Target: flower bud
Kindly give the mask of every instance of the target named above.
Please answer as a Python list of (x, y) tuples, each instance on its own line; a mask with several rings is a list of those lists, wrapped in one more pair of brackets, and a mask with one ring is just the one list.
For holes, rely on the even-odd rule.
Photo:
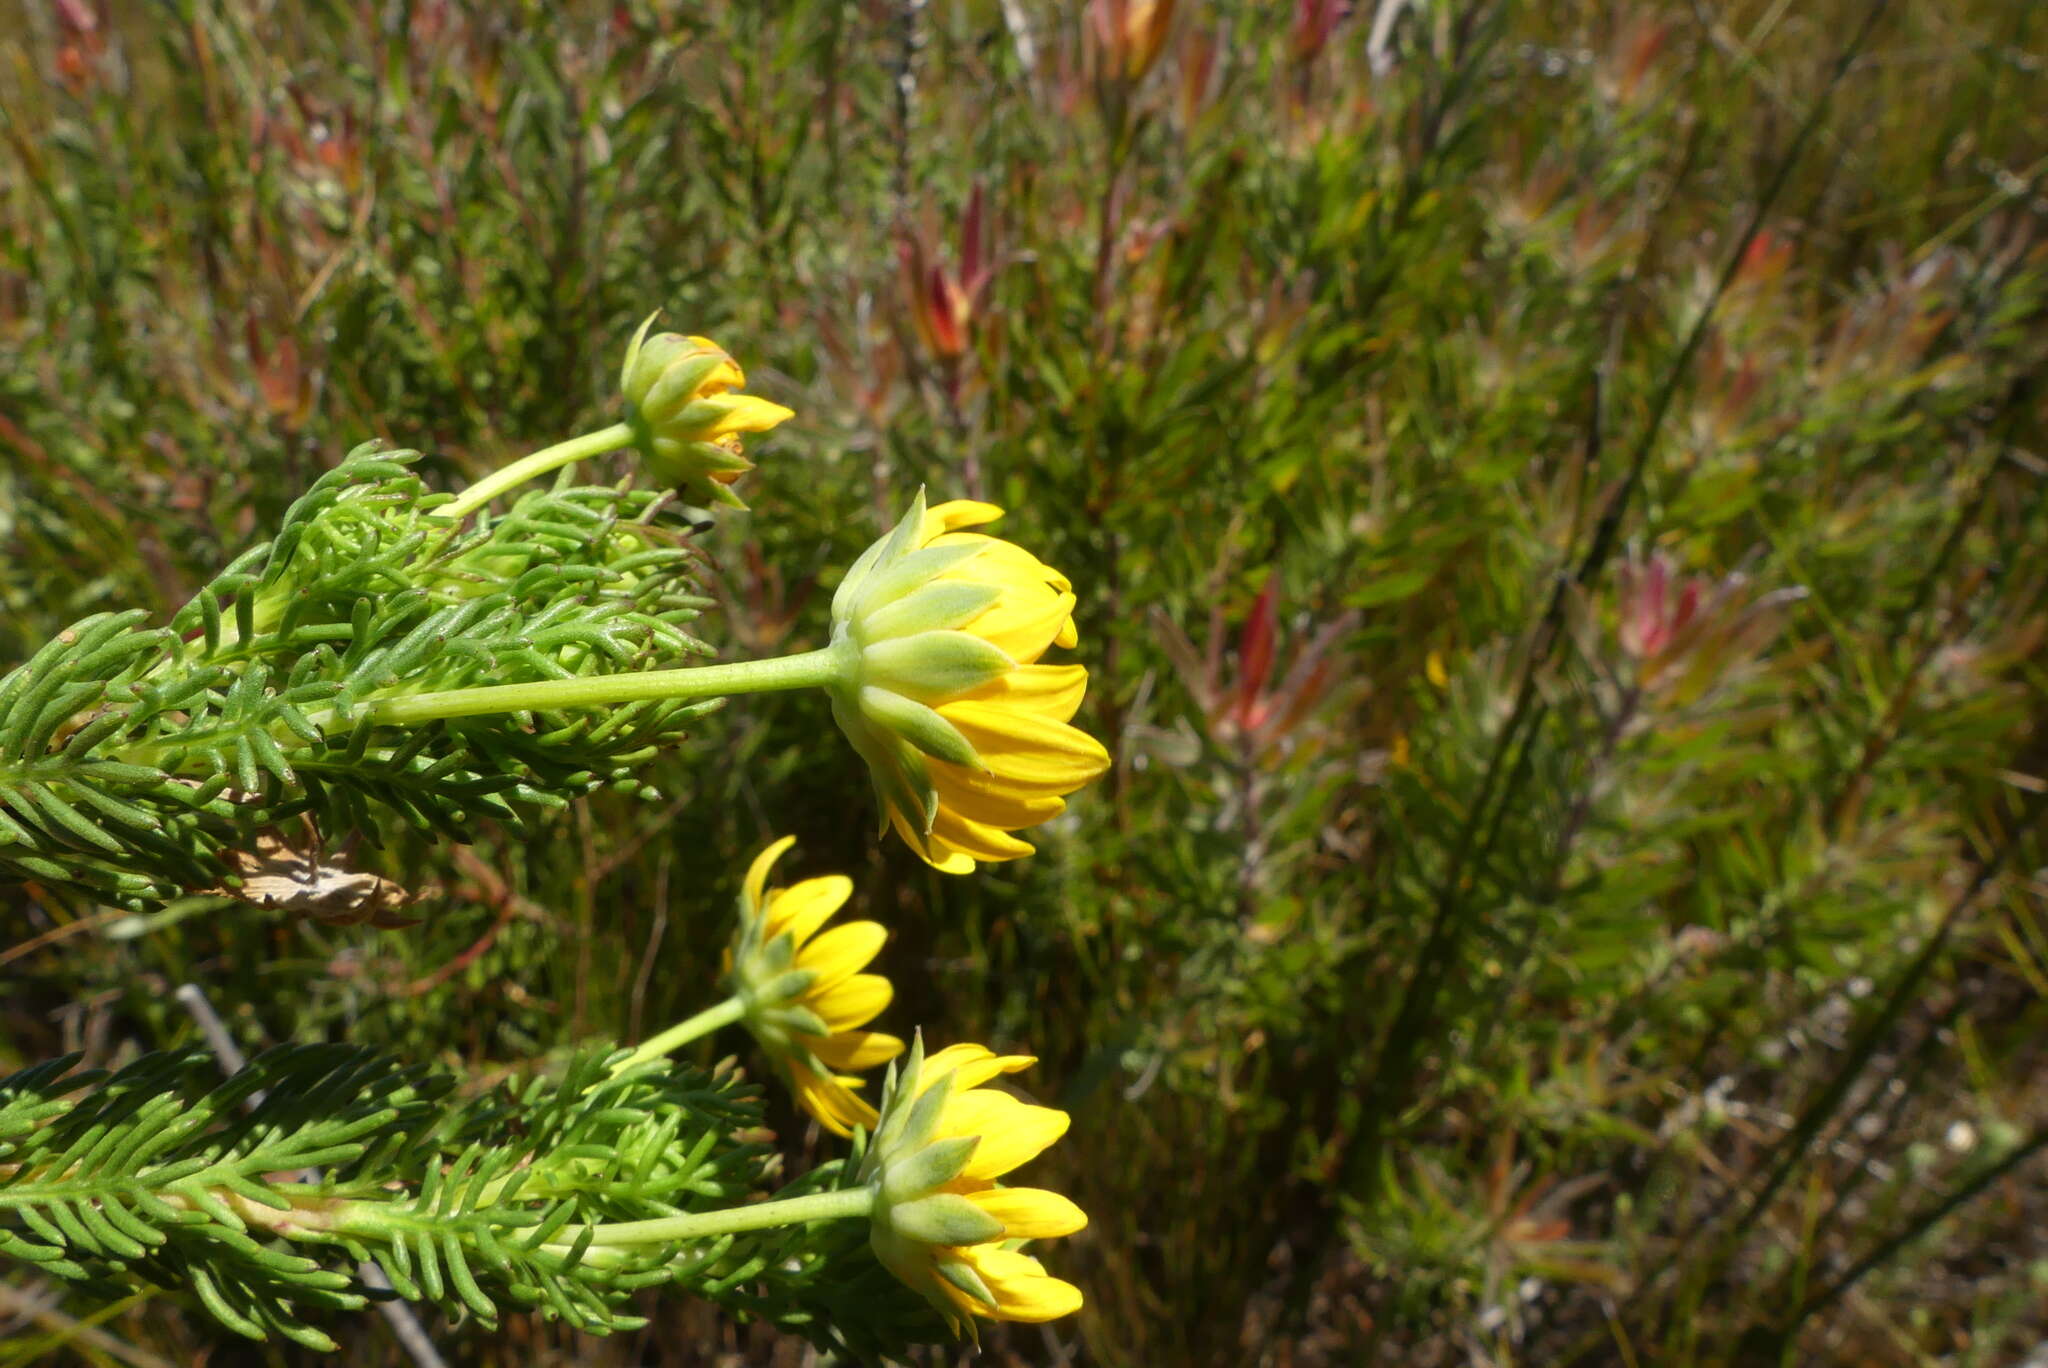
[(1135, 85), (1151, 70), (1162, 50), (1175, 10), (1175, 0), (1092, 0), (1087, 11), (1087, 35), (1098, 72)]
[(792, 410), (762, 398), (737, 392), (745, 383), (745, 375), (735, 360), (710, 339), (665, 332), (648, 337), (655, 316), (650, 315), (634, 336), (621, 370), (621, 391), (636, 447), (658, 478), (713, 502), (735, 507), (745, 506), (729, 486), (753, 466), (741, 452), (740, 435), (770, 431), (792, 415)]

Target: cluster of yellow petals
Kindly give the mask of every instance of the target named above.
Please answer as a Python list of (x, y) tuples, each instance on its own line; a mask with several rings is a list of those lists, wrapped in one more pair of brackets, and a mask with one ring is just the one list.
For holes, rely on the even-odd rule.
[(741, 435), (768, 432), (794, 415), (791, 409), (756, 395), (740, 393), (746, 378), (738, 362), (714, 341), (703, 336), (666, 333), (647, 336), (654, 319), (650, 315), (631, 341), (621, 371), (621, 392), (634, 441), (658, 478), (726, 505), (745, 507), (729, 487), (753, 466), (742, 453)]
[(1067, 578), (1012, 542), (961, 529), (999, 519), (1004, 510), (984, 503), (953, 501), (929, 510), (925, 523), (926, 544), (980, 543), (981, 553), (940, 577), (1001, 585), (1004, 596), (961, 629), (999, 647), (1020, 664), (1004, 676), (936, 709), (974, 744), (983, 771), (932, 759), (929, 770), (941, 804), (923, 853), (935, 866), (952, 873), (971, 870), (974, 861), (1002, 861), (1033, 853), (1033, 846), (1009, 833), (1047, 821), (1064, 810), (1064, 797), (1105, 770), (1109, 759), (1098, 741), (1068, 724), (1083, 700), (1088, 676), (1082, 665), (1036, 664), (1051, 645), (1072, 649), (1079, 643), (1071, 614), (1076, 601)]
[[(872, 770), (890, 824), (923, 859), (945, 873), (970, 873), (977, 863), (1011, 860), (1033, 853), (1033, 846), (1012, 833), (1047, 821), (1064, 810), (1064, 797), (1102, 773), (1109, 756), (1098, 741), (1069, 724), (1084, 696), (1088, 673), (1080, 665), (1039, 663), (1049, 648), (1076, 646), (1073, 590), (1068, 578), (1013, 542), (970, 530), (1000, 517), (1004, 510), (986, 503), (954, 500), (928, 509), (898, 557), (935, 548), (968, 547), (972, 554), (893, 596), (861, 595), (859, 583), (845, 608), (848, 627), (867, 649), (888, 641), (889, 609), (937, 586), (964, 585), (992, 591), (995, 597), (974, 616), (944, 632), (923, 632), (908, 640), (961, 633), (997, 648), (1010, 664), (993, 677), (950, 695), (928, 692), (920, 699), (973, 748), (973, 764), (939, 757), (888, 734), (885, 722), (849, 720), (847, 708), (834, 708)], [(885, 562), (854, 570), (883, 582)]]
[[(891, 1003), (894, 988), (885, 976), (862, 972), (888, 939), (885, 927), (867, 919), (822, 929), (851, 896), (852, 882), (841, 874), (810, 878), (784, 888), (767, 888), (771, 867), (795, 842), (786, 836), (765, 849), (751, 864), (742, 890), (741, 925), (727, 956), (727, 973), (743, 995), (755, 995), (743, 1020), (786, 1078), (799, 1103), (825, 1127), (844, 1137), (856, 1126), (874, 1126), (876, 1110), (852, 1091), (863, 1082), (851, 1072), (871, 1068), (895, 1058), (904, 1048), (901, 1038), (863, 1028)], [(762, 1001), (760, 993), (792, 970), (809, 973), (809, 982), (793, 994)], [(789, 948), (777, 954), (775, 941), (787, 935)], [(804, 1024), (822, 1024), (824, 1033), (801, 1029)]]
[[(769, 431), (795, 415), (792, 409), (756, 395), (739, 393), (747, 381), (739, 363), (709, 338), (692, 334), (685, 339), (690, 346), (702, 351), (718, 353), (721, 359), (711, 372), (697, 387), (693, 397), (698, 400), (721, 399), (717, 412), (691, 434), (697, 440), (713, 443), (735, 454), (741, 450), (740, 436)], [(743, 471), (713, 471), (708, 477), (725, 484), (733, 483)]]
[[(1048, 1274), (1038, 1260), (1007, 1246), (1013, 1241), (1061, 1237), (1085, 1228), (1087, 1217), (1070, 1199), (1048, 1190), (998, 1186), (996, 1180), (1039, 1156), (1067, 1131), (1070, 1117), (1063, 1111), (1027, 1103), (1005, 1091), (984, 1086), (999, 1077), (1034, 1064), (1033, 1056), (998, 1055), (979, 1045), (954, 1045), (923, 1060), (905, 1097), (891, 1099), (891, 1107), (912, 1105), (942, 1079), (950, 1086), (934, 1128), (902, 1147), (919, 1149), (948, 1140), (972, 1138), (974, 1147), (960, 1172), (935, 1190), (960, 1196), (1002, 1225), (1000, 1235), (968, 1245), (927, 1244), (895, 1236), (879, 1221), (872, 1240), (878, 1256), (900, 1280), (932, 1301), (959, 1334), (971, 1331), (973, 1317), (1002, 1321), (1044, 1322), (1074, 1313), (1084, 1302), (1079, 1288)], [(882, 1173), (898, 1155), (883, 1149), (873, 1166)], [(891, 1134), (886, 1119), (876, 1143), (886, 1147)], [(990, 1296), (987, 1302), (969, 1289), (977, 1284)]]

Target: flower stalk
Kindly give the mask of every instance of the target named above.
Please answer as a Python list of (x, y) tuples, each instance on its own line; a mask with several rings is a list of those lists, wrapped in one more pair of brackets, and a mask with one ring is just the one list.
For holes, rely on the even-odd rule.
[(585, 1049), (548, 1074), (471, 1090), (454, 1077), (353, 1046), (281, 1046), (247, 1062), (224, 1082), (204, 1052), (145, 1055), (112, 1076), (59, 1060), (0, 1079), (0, 1259), (74, 1282), (136, 1281), (164, 1268), (184, 1270), (207, 1313), (249, 1339), (284, 1338), (324, 1354), (339, 1348), (311, 1314), (365, 1307), (365, 1262), (400, 1299), (496, 1325), (507, 1311), (535, 1307), (585, 1333), (606, 1334), (644, 1326), (635, 1304), (656, 1286), (707, 1298), (870, 1360), (901, 1355), (912, 1297), (865, 1302), (824, 1322), (825, 1291), (871, 1265), (865, 1225), (877, 1199), (871, 1184), (844, 1190), (828, 1171), (768, 1201), (772, 1151), (760, 1142), (758, 1101), (735, 1070), (706, 1072), (663, 1062), (615, 1075), (615, 1049)]
[(566, 1227), (543, 1248), (566, 1255), (587, 1237), (590, 1249), (627, 1249), (709, 1238), (734, 1233), (869, 1216), (876, 1198), (871, 1187), (857, 1187), (747, 1205), (723, 1210), (644, 1220)]
[(511, 463), (471, 486), (451, 502), (432, 510), (435, 516), (452, 519), (464, 517), (482, 507), (498, 495), (579, 460), (607, 453), (633, 444), (636, 431), (630, 423), (621, 422), (599, 430), (549, 446)]
[(602, 429), (546, 447), (495, 471), (434, 512), (439, 517), (456, 520), (477, 511), (498, 495), (582, 459), (633, 446), (659, 479), (715, 503), (744, 508), (729, 486), (753, 466), (741, 453), (740, 435), (770, 431), (793, 414), (788, 408), (738, 391), (746, 378), (736, 362), (710, 339), (666, 333), (648, 337), (654, 316), (648, 317), (630, 342), (620, 379), (625, 419)]
[(740, 1019), (745, 1014), (746, 1004), (742, 997), (734, 996), (703, 1010), (641, 1043), (634, 1051), (613, 1067), (613, 1076), (673, 1053), (677, 1049)]
[(836, 646), (789, 656), (724, 664), (459, 689), (372, 701), (363, 706), (373, 723), (397, 726), (416, 726), (443, 719), (524, 711), (604, 707), (653, 700), (690, 700), (721, 696), (822, 687), (843, 676), (845, 652)]

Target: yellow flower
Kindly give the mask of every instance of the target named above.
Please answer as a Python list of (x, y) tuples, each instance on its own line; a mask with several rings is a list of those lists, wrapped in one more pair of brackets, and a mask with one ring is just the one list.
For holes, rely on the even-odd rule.
[(621, 389), (635, 445), (660, 479), (726, 505), (745, 507), (729, 486), (754, 466), (741, 453), (740, 435), (769, 431), (793, 415), (790, 409), (757, 396), (737, 393), (745, 382), (744, 373), (731, 356), (708, 338), (667, 333), (646, 336), (654, 319), (651, 315), (635, 334), (621, 369)]
[(901, 1054), (904, 1042), (893, 1036), (861, 1029), (890, 1003), (894, 990), (886, 977), (862, 972), (886, 940), (886, 930), (873, 920), (852, 922), (819, 932), (851, 895), (851, 881), (840, 874), (804, 880), (788, 888), (766, 889), (770, 867), (795, 841), (786, 836), (765, 849), (751, 864), (742, 892), (739, 923), (724, 963), (728, 988), (744, 1005), (743, 1022), (787, 1080), (801, 1105), (825, 1127), (845, 1137), (857, 1125), (873, 1127), (877, 1112), (852, 1092), (862, 1081), (840, 1072), (870, 1068)]
[(1088, 1218), (1070, 1199), (1046, 1190), (997, 1186), (994, 1181), (1039, 1155), (1067, 1131), (1069, 1116), (982, 1085), (1035, 1063), (1030, 1056), (999, 1056), (979, 1045), (955, 1045), (925, 1059), (920, 1039), (899, 1071), (892, 1065), (879, 1123), (862, 1159), (858, 1178), (875, 1189), (870, 1239), (876, 1255), (897, 1278), (930, 1301), (958, 1334), (974, 1334), (974, 1318), (1040, 1323), (1073, 1313), (1083, 1304), (1079, 1288), (1047, 1274), (1039, 1262), (1006, 1242), (1064, 1236), (1084, 1228)]
[(1109, 759), (1101, 744), (1068, 724), (1083, 698), (1088, 675), (1082, 666), (1037, 664), (1050, 645), (1075, 646), (1074, 597), (1068, 579), (1011, 542), (963, 529), (993, 521), (1003, 510), (984, 503), (953, 501), (927, 510), (921, 490), (903, 520), (857, 560), (834, 597), (832, 649), (845, 657), (839, 676), (829, 687), (835, 719), (868, 766), (886, 819), (922, 858), (945, 873), (969, 873), (978, 861), (1004, 861), (1030, 854), (1035, 848), (1010, 833), (1039, 824), (1064, 810), (1063, 797), (1104, 771)]

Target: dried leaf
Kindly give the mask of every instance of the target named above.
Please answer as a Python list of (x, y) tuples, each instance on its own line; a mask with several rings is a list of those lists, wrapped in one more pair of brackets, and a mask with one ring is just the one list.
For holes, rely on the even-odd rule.
[(371, 873), (352, 870), (312, 850), (300, 850), (276, 832), (262, 832), (253, 851), (235, 851), (231, 857), (236, 877), (219, 887), (199, 891), (229, 896), (261, 908), (284, 910), (332, 924), (357, 925), (365, 922), (382, 929), (417, 926), (419, 919), (401, 915), (417, 896), (393, 881)]

